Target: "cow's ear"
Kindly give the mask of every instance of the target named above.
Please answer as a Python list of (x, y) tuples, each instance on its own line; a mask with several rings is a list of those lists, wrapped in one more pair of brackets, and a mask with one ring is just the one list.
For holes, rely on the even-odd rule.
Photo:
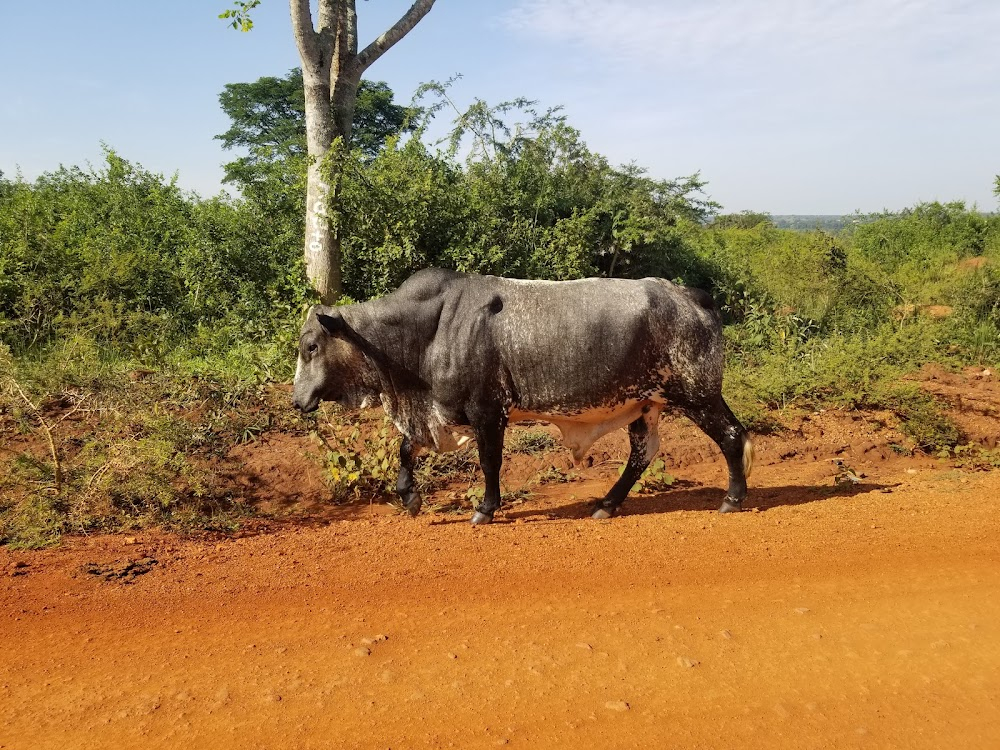
[(342, 335), (345, 329), (345, 322), (342, 316), (338, 312), (332, 315), (320, 314), (317, 314), (318, 321), (325, 332), (332, 336), (337, 336)]

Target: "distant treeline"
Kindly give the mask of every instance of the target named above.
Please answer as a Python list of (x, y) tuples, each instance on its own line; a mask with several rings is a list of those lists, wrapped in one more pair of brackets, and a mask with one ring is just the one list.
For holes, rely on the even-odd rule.
[(846, 227), (864, 220), (856, 215), (771, 215), (772, 221), (777, 228), (805, 231), (817, 229), (829, 232), (838, 232)]

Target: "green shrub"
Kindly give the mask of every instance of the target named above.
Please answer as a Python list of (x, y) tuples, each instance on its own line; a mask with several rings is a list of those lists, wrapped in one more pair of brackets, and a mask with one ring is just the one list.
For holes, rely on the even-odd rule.
[(279, 328), (294, 326), (307, 295), (302, 278), (300, 248), (288, 236), (283, 225), (251, 201), (233, 202), (220, 198), (204, 201), (184, 193), (173, 183), (129, 163), (109, 149), (102, 169), (87, 171), (67, 167), (41, 177), (34, 183), (8, 182), (0, 193), (0, 338), (18, 354), (70, 340), (86, 340), (148, 362), (160, 362), (182, 342), (191, 350), (220, 351), (237, 341), (258, 342), (271, 339)]

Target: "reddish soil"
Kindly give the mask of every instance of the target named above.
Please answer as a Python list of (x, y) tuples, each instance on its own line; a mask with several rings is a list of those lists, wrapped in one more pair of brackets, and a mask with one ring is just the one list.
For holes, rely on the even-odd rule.
[[(624, 441), (609, 436), (574, 481), (534, 486), (531, 478), (552, 464), (565, 469), (565, 452), (514, 456), (504, 477), (508, 491), (530, 486), (534, 494), (505, 510), (491, 527), (472, 528), (467, 513), (426, 513), (413, 520), (382, 504), (329, 505), (306, 439), (272, 435), (235, 452), (247, 496), (295, 513), (252, 524), (233, 536), (179, 537), (161, 533), (69, 539), (58, 549), (36, 552), (0, 551), (0, 748), (475, 748), (484, 747), (899, 748), (1000, 748), (1000, 472), (966, 470), (930, 457), (900, 455), (888, 415), (825, 413), (784, 416), (787, 432), (757, 438), (758, 461), (746, 514), (718, 515), (725, 470), (715, 448), (689, 423), (664, 420), (662, 456), (678, 481), (666, 492), (630, 498), (621, 517), (601, 522), (586, 518), (590, 503), (614, 480)], [(924, 372), (927, 388), (951, 402), (965, 432), (985, 444), (1000, 432), (1000, 390), (993, 375)], [(836, 485), (837, 459), (852, 468), (862, 482)]]

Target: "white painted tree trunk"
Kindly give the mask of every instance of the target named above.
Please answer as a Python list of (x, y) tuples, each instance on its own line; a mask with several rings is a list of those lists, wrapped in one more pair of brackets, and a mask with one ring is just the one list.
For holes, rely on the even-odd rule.
[(307, 189), (305, 223), (304, 254), (307, 276), (320, 297), (323, 304), (334, 304), (341, 293), (341, 255), (339, 238), (331, 228), (328, 213), (331, 191), (331, 187), (323, 173), (323, 161), (338, 134), (334, 128), (328, 80), (304, 71), (306, 98), (305, 105), (307, 140), (307, 148), (310, 159), (307, 175)]
[(306, 272), (312, 286), (318, 293), (323, 304), (334, 304), (339, 297), (342, 289), (340, 240), (329, 225), (327, 207), (329, 202), (330, 188), (320, 173), (320, 163), (316, 162), (309, 167), (307, 178), (307, 202), (305, 236), (305, 256)]

